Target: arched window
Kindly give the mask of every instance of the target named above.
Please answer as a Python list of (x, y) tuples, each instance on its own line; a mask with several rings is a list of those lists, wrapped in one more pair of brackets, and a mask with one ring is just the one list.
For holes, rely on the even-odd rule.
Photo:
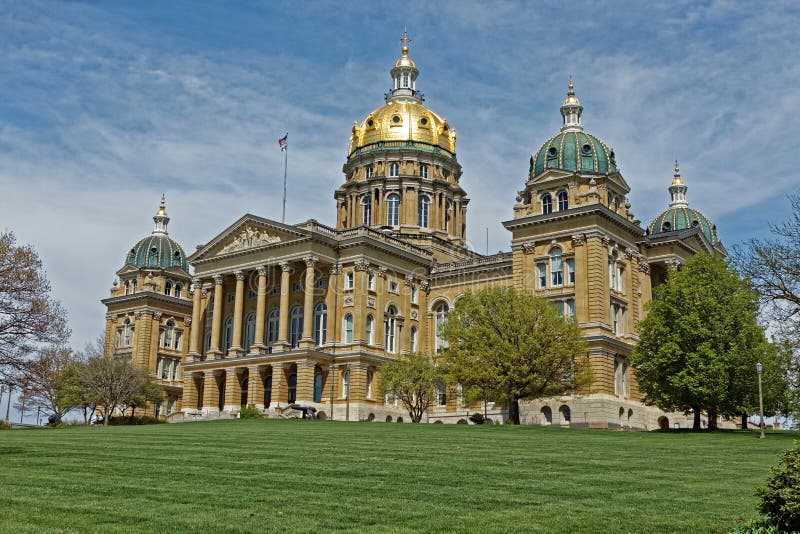
[(551, 281), (553, 286), (559, 286), (563, 285), (563, 265), (562, 252), (559, 247), (554, 247), (550, 252), (550, 259)]
[(125, 281), (124, 284), (124, 295), (126, 295), (130, 294), (130, 285), (128, 281)]
[(172, 291), (172, 283), (168, 281), (166, 281), (164, 287), (164, 294), (166, 295), (170, 295)]
[(419, 173), (420, 177), (427, 179), (428, 177), (428, 166), (424, 164), (421, 164), (419, 168)]
[(396, 353), (396, 316), (397, 312), (394, 306), (389, 306), (386, 311), (384, 324), (385, 328), (385, 344), (387, 352), (392, 353)]
[(314, 313), (314, 337), (316, 346), (320, 346), (326, 343), (327, 329), (327, 307), (325, 303), (319, 303), (315, 306)]
[(542, 214), (548, 214), (552, 213), (552, 198), (550, 194), (546, 194), (541, 197), (542, 209)]
[(370, 179), (371, 178), (373, 173), (373, 169), (372, 166), (367, 166), (365, 170), (365, 175), (366, 179)]
[(273, 344), (278, 340), (279, 332), (279, 328), (280, 312), (277, 308), (270, 311), (267, 321), (267, 341), (269, 345)]
[(367, 194), (362, 197), (362, 223), (365, 225), (371, 225), (371, 194)]
[(354, 272), (352, 271), (347, 271), (345, 274), (345, 289), (354, 289)]
[(303, 315), (304, 311), (302, 306), (299, 305), (292, 308), (290, 315), (290, 346), (293, 348), (297, 347), (303, 334), (302, 327), (303, 329)]
[(541, 410), (541, 411), (543, 418), (543, 425), (550, 425), (552, 422), (552, 411), (550, 407), (548, 406), (544, 406)]
[(373, 371), (367, 371), (366, 382), (366, 397), (371, 399), (372, 395), (373, 375)]
[(346, 399), (349, 398), (349, 389), (350, 383), (349, 385), (350, 380), (349, 371), (344, 371), (342, 374), (342, 397)]
[(245, 325), (245, 332), (244, 349), (246, 353), (249, 353), (254, 343), (255, 333), (256, 318), (254, 313), (250, 313), (246, 318)]
[(178, 283), (174, 285), (173, 296), (179, 298), (181, 297), (182, 289), (182, 284)]
[(388, 196), (387, 201), (387, 226), (399, 226), (399, 210), (400, 198), (398, 194), (393, 193)]
[(224, 324), (224, 354), (227, 355), (230, 348), (232, 344), (233, 336), (233, 317), (228, 317)]
[(418, 226), (423, 227), (428, 227), (429, 221), (430, 198), (425, 195), (420, 195), (418, 202)]
[(390, 177), (398, 177), (399, 175), (399, 164), (395, 162), (394, 162), (390, 164)]
[(565, 191), (560, 191), (558, 194), (558, 210), (563, 211), (567, 210), (569, 206), (568, 197), (568, 193)]
[(347, 313), (343, 319), (343, 343), (353, 343), (353, 316), (351, 313)]
[(447, 345), (445, 340), (442, 335), (442, 331), (445, 323), (446, 323), (449, 312), (449, 305), (445, 302), (441, 302), (434, 308), (435, 318), (435, 325), (436, 329), (435, 336), (435, 348), (437, 351), (446, 347)]
[(296, 397), (297, 377), (296, 372), (289, 375), (287, 382), (288, 388), (287, 402), (291, 404), (296, 401)]
[(372, 314), (368, 314), (366, 318), (365, 337), (366, 343), (370, 345), (374, 345), (374, 318)]
[(376, 276), (374, 272), (369, 270), (368, 275), (367, 282), (367, 286), (368, 290), (373, 291), (377, 290), (376, 289)]
[(410, 332), (410, 339), (409, 348), (410, 352), (418, 352), (418, 331), (416, 327), (411, 327)]
[(173, 321), (169, 320), (166, 325), (164, 332), (163, 342), (162, 346), (166, 348), (172, 348), (172, 345), (174, 333), (174, 329), (175, 325)]
[(206, 334), (204, 349), (204, 355), (207, 355), (210, 350), (211, 346), (211, 334), (210, 332)]
[(323, 375), (321, 371), (317, 370), (315, 373), (314, 378), (313, 401), (318, 403), (322, 402), (323, 380)]
[(566, 405), (562, 405), (559, 409), (561, 416), (561, 424), (569, 424), (571, 421), (571, 412), (570, 408)]
[(124, 322), (123, 331), (123, 346), (130, 347), (132, 343), (132, 339), (133, 327), (130, 320), (126, 318)]
[(173, 260), (172, 265), (175, 266), (180, 267), (182, 263), (181, 260), (180, 252), (176, 251), (173, 256)]

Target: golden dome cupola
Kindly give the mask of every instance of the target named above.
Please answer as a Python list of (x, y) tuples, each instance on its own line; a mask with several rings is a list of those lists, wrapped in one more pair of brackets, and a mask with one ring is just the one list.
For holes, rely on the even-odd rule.
[(405, 30), (401, 39), (401, 56), (397, 61), (394, 68), (390, 71), (394, 83), (392, 88), (385, 96), (386, 103), (420, 103), (424, 101), (424, 94), (416, 89), (416, 82), (419, 72), (413, 60), (408, 56), (410, 40)]
[(580, 119), (583, 109), (578, 98), (575, 96), (573, 80), (570, 77), (568, 84), (568, 92), (563, 104), (560, 108), (563, 120), (562, 131), (582, 131), (583, 129), (580, 123)]

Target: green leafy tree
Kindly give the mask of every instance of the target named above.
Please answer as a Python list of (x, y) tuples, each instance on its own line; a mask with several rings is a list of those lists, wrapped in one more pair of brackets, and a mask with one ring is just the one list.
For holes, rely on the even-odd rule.
[(461, 384), (466, 398), (487, 394), (507, 404), (511, 423), (520, 424), (519, 401), (569, 393), (591, 382), (591, 373), (585, 353), (586, 345), (579, 327), (573, 320), (562, 317), (549, 301), (509, 288), (491, 287), (474, 293), (469, 292), (460, 299), (443, 326), (441, 334), (449, 345), (443, 350), (444, 364), (450, 379)]
[(59, 420), (80, 402), (75, 386), (75, 375), (71, 371), (74, 365), (79, 361), (79, 357), (68, 347), (57, 347), (53, 346), (42, 349), (33, 357), (19, 364), (12, 378), (14, 384), (21, 392), (21, 400), (27, 406), (41, 409), (47, 414), (52, 415)]
[(709, 415), (709, 430), (717, 429), (717, 415), (735, 416), (752, 404), (752, 394), (757, 392), (756, 362), (764, 356), (773, 353), (757, 320), (758, 294), (723, 259), (705, 254), (697, 254), (680, 269), (669, 272), (665, 283), (656, 288), (647, 317), (639, 324), (640, 341), (633, 351), (632, 363), (635, 368), (640, 390), (646, 394), (646, 400), (667, 411), (694, 411), (694, 430), (700, 430), (700, 414), (704, 409)]
[(382, 397), (387, 394), (394, 395), (408, 411), (412, 422), (417, 424), (436, 398), (437, 390), (444, 385), (442, 371), (429, 356), (422, 353), (408, 353), (386, 363), (380, 369), (379, 391)]

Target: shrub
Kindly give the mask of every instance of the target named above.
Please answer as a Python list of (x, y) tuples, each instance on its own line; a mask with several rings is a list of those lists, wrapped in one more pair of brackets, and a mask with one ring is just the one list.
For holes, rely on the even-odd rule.
[(771, 477), (765, 486), (758, 487), (754, 493), (761, 498), (760, 511), (776, 523), (780, 530), (789, 532), (800, 531), (800, 442), (796, 441), (793, 448), (788, 450), (782, 454), (778, 466), (771, 468)]
[(158, 424), (163, 422), (153, 417), (147, 416), (114, 416), (109, 419), (109, 426), (134, 425), (139, 425)]
[(777, 526), (772, 523), (766, 518), (763, 517), (758, 519), (741, 523), (735, 526), (731, 533), (732, 534), (781, 534)]
[(478, 412), (475, 412), (469, 416), (469, 420), (473, 422), (474, 424), (479, 425), (484, 423), (484, 415)]
[(239, 413), (239, 419), (258, 419), (262, 418), (261, 412), (257, 408), (253, 407), (242, 407)]
[(10, 423), (6, 421), (2, 420), (0, 420), (0, 430), (10, 430), (12, 427)]

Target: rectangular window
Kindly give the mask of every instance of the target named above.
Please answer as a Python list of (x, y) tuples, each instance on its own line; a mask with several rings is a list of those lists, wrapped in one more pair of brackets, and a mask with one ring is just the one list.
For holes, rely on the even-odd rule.
[(371, 292), (376, 290), (376, 277), (374, 273), (369, 271), (368, 276), (368, 288)]
[(268, 296), (276, 296), (280, 294), (280, 287), (278, 286), (273, 286), (269, 288), (268, 293), (267, 291)]
[(545, 264), (538, 264), (539, 280), (539, 288), (542, 289), (546, 288), (547, 278), (547, 270)]
[(391, 281), (389, 283), (389, 292), (397, 294), (399, 293), (399, 285), (397, 282)]
[(235, 295), (234, 293), (230, 293), (226, 295), (227, 304), (228, 303), (233, 303), (235, 300)]
[(324, 289), (328, 287), (328, 280), (324, 278), (321, 278), (315, 281), (315, 287), (320, 289)]
[(437, 390), (437, 406), (446, 406), (447, 399), (446, 390), (445, 388), (441, 388)]
[(571, 286), (575, 284), (575, 264), (574, 259), (569, 259), (565, 262), (567, 263), (568, 282)]
[(575, 306), (575, 299), (568, 299), (565, 303), (565, 308), (566, 316), (574, 321), (576, 317)]
[(296, 282), (292, 284), (292, 291), (295, 292), (303, 292), (304, 290), (304, 286), (302, 282)]
[(257, 292), (253, 290), (249, 290), (248, 293), (248, 298), (249, 300), (253, 300), (256, 299), (257, 295)]
[(411, 288), (411, 303), (414, 304), (418, 304), (418, 291), (417, 287), (413, 286)]
[(353, 271), (349, 271), (345, 273), (345, 279), (344, 288), (350, 290), (354, 289), (354, 273)]

